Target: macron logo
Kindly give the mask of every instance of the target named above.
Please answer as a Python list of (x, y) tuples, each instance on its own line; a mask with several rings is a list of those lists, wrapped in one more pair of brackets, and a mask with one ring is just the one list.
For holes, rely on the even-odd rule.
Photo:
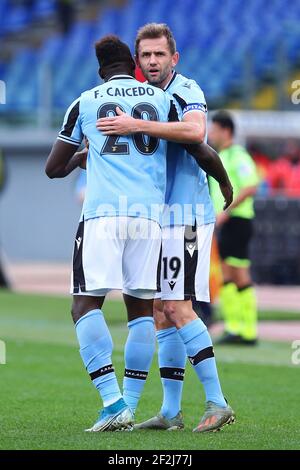
[(168, 282), (171, 289), (173, 291), (174, 288), (176, 284), (176, 282), (172, 280), (173, 281)]
[(77, 246), (78, 251), (82, 240), (82, 237), (78, 237), (78, 239), (75, 239)]
[(186, 249), (189, 253), (191, 257), (192, 258), (194, 254), (194, 252), (196, 248), (196, 243), (186, 243)]

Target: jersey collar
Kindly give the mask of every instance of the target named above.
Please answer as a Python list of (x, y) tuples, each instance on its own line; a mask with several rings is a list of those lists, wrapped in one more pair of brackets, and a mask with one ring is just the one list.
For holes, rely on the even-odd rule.
[(176, 71), (173, 71), (173, 75), (171, 79), (166, 85), (164, 88), (164, 91), (166, 91), (171, 85), (174, 81), (177, 75)]
[(112, 80), (121, 79), (133, 79), (135, 78), (129, 75), (124, 74), (120, 74), (118, 75), (114, 75), (107, 80), (107, 82)]

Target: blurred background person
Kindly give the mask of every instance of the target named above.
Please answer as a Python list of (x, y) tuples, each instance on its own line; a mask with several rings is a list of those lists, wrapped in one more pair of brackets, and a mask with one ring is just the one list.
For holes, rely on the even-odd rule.
[(220, 292), (220, 302), (225, 324), (224, 334), (218, 343), (229, 344), (255, 344), (257, 340), (257, 316), (256, 299), (249, 268), (250, 264), (248, 249), (252, 234), (252, 221), (254, 217), (253, 198), (256, 192), (258, 181), (255, 165), (251, 157), (244, 148), (234, 143), (235, 126), (231, 115), (225, 111), (221, 111), (214, 114), (209, 131), (209, 139), (212, 145), (218, 150), (224, 166), (232, 183), (234, 194), (234, 201), (226, 211), (222, 211), (222, 198), (219, 190), (211, 179), (210, 183), (211, 193), (217, 215), (216, 226), (219, 252), (222, 262), (223, 286)]
[(267, 180), (272, 194), (279, 194), (291, 197), (300, 198), (300, 148), (298, 142), (294, 139), (288, 139), (284, 148), (284, 154), (270, 166), (268, 173)]

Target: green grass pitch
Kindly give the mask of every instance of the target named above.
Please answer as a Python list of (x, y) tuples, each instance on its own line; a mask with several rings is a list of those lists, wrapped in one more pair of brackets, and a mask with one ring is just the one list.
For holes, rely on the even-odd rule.
[[(257, 348), (215, 347), (222, 387), (237, 415), (237, 423), (217, 433), (205, 434), (191, 433), (192, 429), (198, 422), (204, 408), (204, 393), (191, 367), (187, 366), (183, 400), (183, 409), (186, 427), (184, 431), (170, 432), (145, 431), (125, 433), (83, 433), (84, 429), (92, 425), (101, 406), (99, 398), (82, 365), (69, 312), (70, 298), (14, 294), (2, 292), (0, 296), (0, 339), (5, 341), (7, 350), (7, 363), (0, 366), (0, 401), (1, 405), (0, 449), (100, 449), (117, 450), (130, 449), (180, 450), (199, 449), (300, 449), (299, 433), (300, 411), (298, 396), (300, 385), (299, 367), (291, 364), (291, 343), (267, 342), (263, 340)], [(110, 301), (104, 305), (104, 311), (109, 323), (115, 345), (113, 360), (121, 384), (123, 369), (123, 347), (126, 337), (126, 318), (123, 303)], [(161, 400), (161, 390), (156, 356), (136, 415), (137, 421), (144, 420), (159, 411)]]

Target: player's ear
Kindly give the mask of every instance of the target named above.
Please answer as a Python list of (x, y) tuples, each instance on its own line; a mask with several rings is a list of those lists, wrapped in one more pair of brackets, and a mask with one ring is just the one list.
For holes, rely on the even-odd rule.
[(176, 51), (172, 57), (172, 67), (175, 67), (177, 64), (179, 60), (179, 53)]
[(138, 67), (140, 67), (140, 65), (139, 60), (137, 55), (135, 55), (134, 58), (135, 62)]

